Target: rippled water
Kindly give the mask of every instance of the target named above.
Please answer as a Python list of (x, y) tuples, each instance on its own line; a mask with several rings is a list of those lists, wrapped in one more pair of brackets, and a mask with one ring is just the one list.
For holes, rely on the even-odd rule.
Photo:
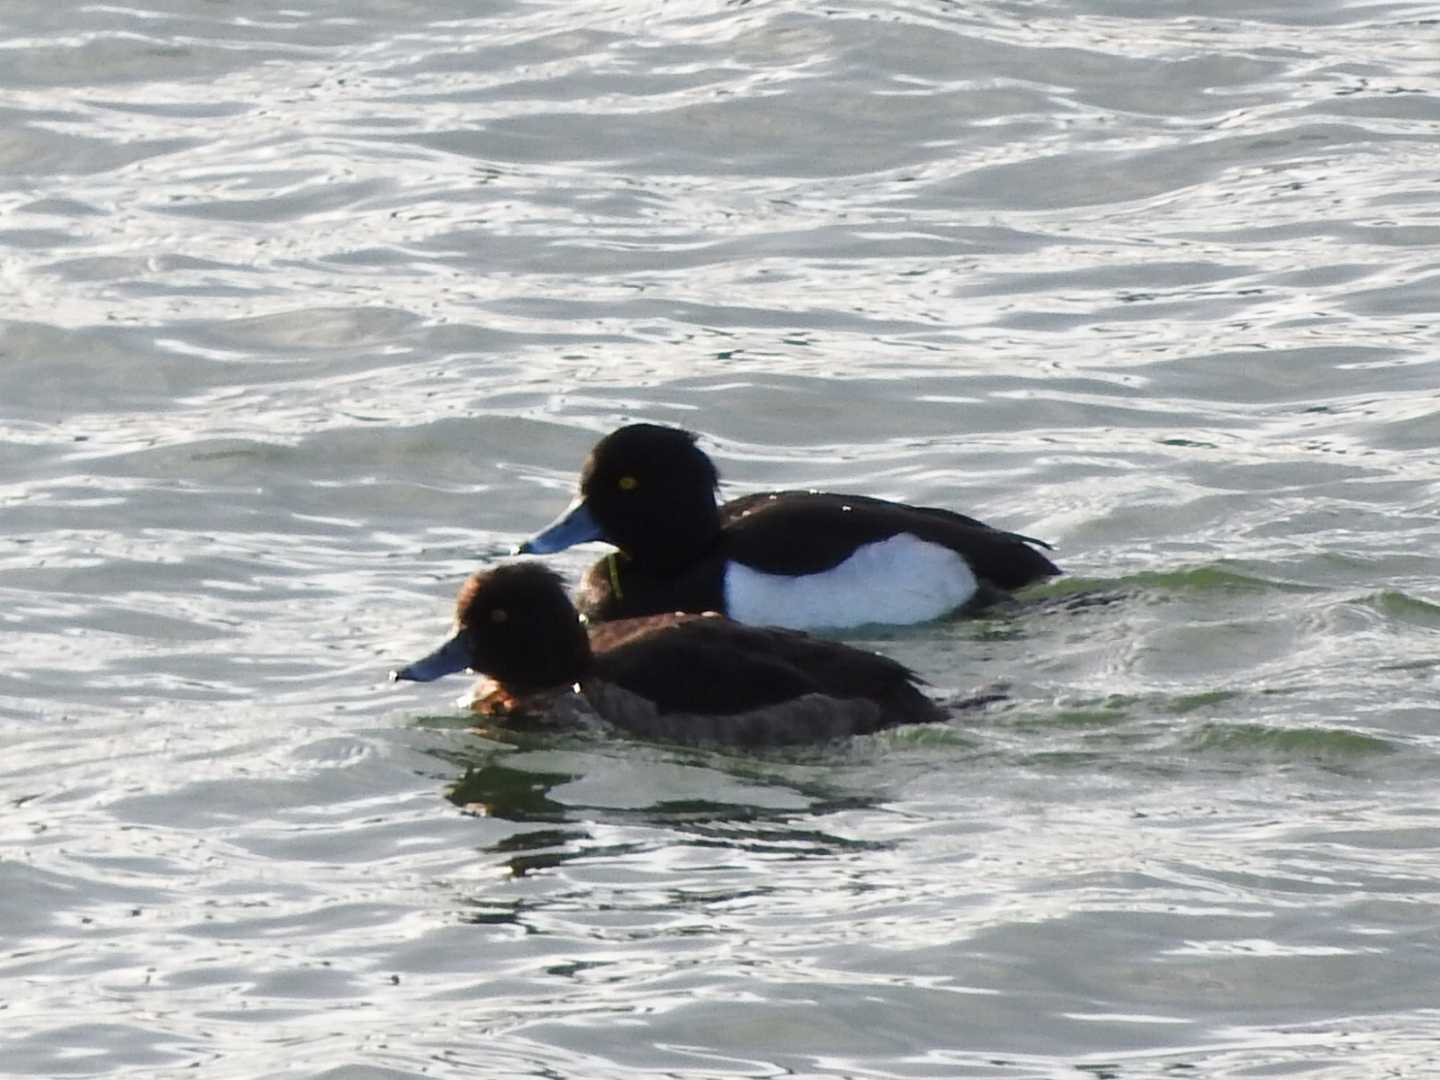
[[(12, 3), (0, 10), (0, 652), (0, 833), (0, 1073), (30, 1076), (547, 1077), (1423, 1077), (1440, 1075), (1436, 544), (1440, 544), (1440, 8), (1426, 3), (765, 2), (635, 4), (148, 0), (145, 6)], [(956, 721), (783, 756), (694, 751), (624, 740), (470, 731), (442, 688), (387, 688), (385, 669), (438, 639), (459, 577), (553, 515), (593, 438), (628, 417), (702, 430), (734, 493), (771, 485), (832, 487), (955, 507), (1056, 542), (1069, 575), (996, 617), (857, 636), (917, 667), (944, 695), (1003, 685), (1007, 701)]]

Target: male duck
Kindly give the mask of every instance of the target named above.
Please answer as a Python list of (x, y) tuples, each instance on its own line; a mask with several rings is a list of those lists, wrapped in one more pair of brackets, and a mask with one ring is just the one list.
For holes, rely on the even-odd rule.
[(604, 540), (620, 551), (594, 564), (580, 584), (579, 609), (592, 620), (607, 620), (670, 611), (720, 611), (743, 623), (805, 629), (850, 627), (868, 623), (907, 624), (930, 620), (957, 609), (977, 609), (1024, 585), (1062, 572), (1032, 545), (1050, 545), (944, 509), (911, 506), (863, 496), (800, 491), (753, 494), (717, 506), (718, 471), (690, 431), (649, 424), (631, 424), (598, 441), (581, 470), (579, 497), (554, 523), (518, 547), (519, 554), (549, 554), (586, 541)]
[(391, 675), (392, 680), (428, 681), (469, 668), (492, 678), (499, 687), (473, 706), (483, 712), (557, 713), (572, 689), (606, 722), (644, 736), (682, 742), (716, 742), (747, 745), (795, 743), (867, 733), (895, 725), (945, 719), (940, 707), (917, 689), (915, 673), (892, 659), (787, 630), (746, 626), (717, 615), (671, 614), (586, 626), (568, 599), (558, 575), (535, 562), (510, 563), (471, 576), (458, 591), (455, 634), (431, 654)]

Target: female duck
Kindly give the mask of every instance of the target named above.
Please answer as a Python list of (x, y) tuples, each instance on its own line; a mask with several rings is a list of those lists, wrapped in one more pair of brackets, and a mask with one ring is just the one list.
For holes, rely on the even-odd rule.
[(595, 446), (581, 472), (579, 497), (556, 522), (518, 547), (518, 554), (549, 554), (586, 541), (603, 540), (620, 550), (592, 566), (579, 588), (578, 606), (590, 619), (605, 620), (672, 611), (721, 611), (740, 622), (804, 629), (850, 627), (868, 623), (908, 624), (933, 619), (957, 609), (972, 610), (1005, 597), (1008, 591), (1062, 572), (1032, 545), (1049, 547), (1040, 540), (994, 529), (975, 519), (943, 509), (911, 506), (863, 496), (797, 491), (755, 494), (717, 505), (718, 471), (687, 430), (635, 423), (612, 432)]
[(544, 712), (574, 689), (605, 722), (643, 736), (683, 742), (717, 742), (748, 745), (795, 743), (867, 733), (895, 725), (945, 719), (942, 709), (917, 689), (918, 678), (906, 667), (885, 657), (789, 631), (745, 626), (716, 615), (673, 614), (585, 626), (566, 596), (559, 576), (535, 563), (513, 563), (472, 575), (458, 591), (455, 634), (430, 655), (392, 674), (392, 680), (428, 681), (469, 668), (492, 678), (500, 687), (475, 706), (482, 712)]

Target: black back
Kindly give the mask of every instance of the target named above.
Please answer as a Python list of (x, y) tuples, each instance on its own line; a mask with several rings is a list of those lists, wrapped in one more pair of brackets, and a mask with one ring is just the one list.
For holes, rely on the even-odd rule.
[(1062, 572), (1045, 556), (1030, 545), (1042, 543), (1018, 534), (999, 531), (967, 516), (939, 508), (913, 507), (865, 496), (809, 492), (783, 492), (772, 495), (750, 496), (724, 506), (723, 554), (760, 571), (782, 574), (811, 574), (834, 568), (851, 555), (857, 547), (905, 533), (960, 553), (979, 579), (1008, 591)]
[(591, 678), (623, 689), (654, 708), (615, 703), (601, 692), (592, 698), (600, 712), (617, 725), (659, 737), (748, 744), (804, 742), (869, 732), (896, 725), (943, 719), (943, 711), (917, 688), (918, 679), (908, 668), (886, 657), (791, 631), (746, 626), (722, 617), (671, 615), (596, 626), (590, 631), (596, 659)]

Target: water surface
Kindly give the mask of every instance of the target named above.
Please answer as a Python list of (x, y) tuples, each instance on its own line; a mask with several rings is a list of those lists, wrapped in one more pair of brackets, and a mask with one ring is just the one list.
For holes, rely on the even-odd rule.
[[(1440, 10), (1427, 3), (801, 3), (507, 4), (149, 0), (143, 5), (11, 5), (0, 28), (0, 641), (2, 1073), (46, 1077), (743, 1077), (1421, 1077), (1437, 1073), (1437, 568)], [(554, 515), (593, 439), (630, 418), (701, 430), (732, 492), (809, 485), (950, 506), (1055, 543), (1068, 575), (993, 617), (853, 636), (914, 666), (946, 697), (1002, 686), (1008, 700), (942, 724), (786, 754), (737, 754), (607, 738), (471, 730), (443, 687), (387, 687), (384, 672), (439, 639), (458, 580)], [(555, 560), (572, 577), (595, 552)]]

